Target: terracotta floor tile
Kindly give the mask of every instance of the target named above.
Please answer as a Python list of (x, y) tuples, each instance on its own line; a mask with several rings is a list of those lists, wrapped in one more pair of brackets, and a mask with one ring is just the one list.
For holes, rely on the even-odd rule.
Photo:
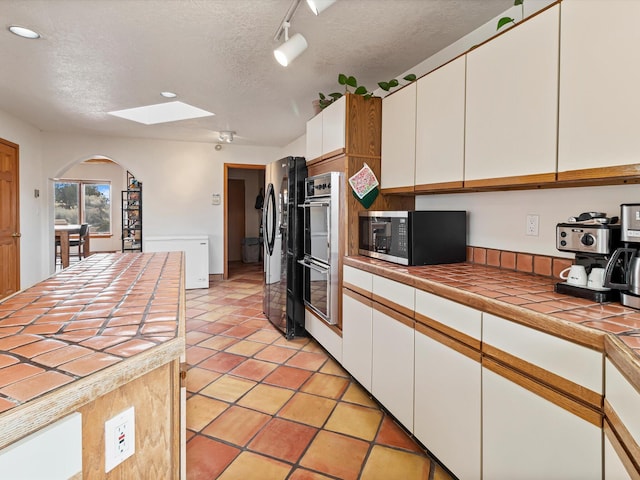
[(280, 334), (279, 333), (279, 338), (273, 342), (274, 345), (288, 347), (286, 348), (291, 348), (297, 350), (301, 350), (305, 346), (311, 341), (309, 338), (303, 337), (297, 337), (293, 339), (287, 339)]
[(263, 379), (277, 367), (277, 365), (273, 363), (261, 361), (262, 360), (247, 359), (247, 360), (234, 369), (230, 373), (233, 375), (239, 376), (253, 380), (259, 381)]
[(282, 336), (280, 333), (274, 330), (261, 329), (246, 338), (248, 340), (264, 343), (270, 344), (275, 341), (281, 338)]
[(103, 353), (98, 352), (90, 355), (84, 356), (61, 365), (57, 368), (61, 370), (80, 376), (85, 376), (121, 361), (121, 359), (117, 357)]
[(1, 389), (0, 393), (7, 396), (23, 402), (37, 397), (43, 394), (73, 381), (74, 377), (53, 371), (47, 371), (7, 386)]
[(188, 365), (195, 366), (203, 360), (212, 356), (216, 352), (210, 349), (199, 346), (188, 346), (186, 349), (186, 357)]
[(239, 339), (233, 337), (229, 337), (218, 335), (210, 338), (209, 340), (202, 341), (196, 346), (219, 351), (225, 350), (229, 346), (233, 345), (239, 341)]
[(347, 388), (341, 399), (343, 401), (360, 405), (370, 407), (377, 408), (378, 404), (373, 400), (371, 396), (364, 388), (354, 381), (352, 381)]
[[(92, 335), (87, 339), (81, 342), (82, 345), (95, 350), (102, 350), (131, 339), (131, 337), (126, 336), (122, 337), (118, 336), (107, 336), (103, 337), (99, 336), (94, 336)], [(62, 336), (58, 336), (59, 339)], [(75, 334), (76, 332), (72, 332)]]
[(288, 478), (288, 480), (332, 480), (331, 478), (324, 475), (301, 468), (297, 468)]
[(303, 368), (309, 370), (315, 371), (319, 369), (327, 360), (327, 355), (318, 353), (308, 352), (301, 351), (297, 353), (290, 359), (286, 363), (287, 365), (295, 367)]
[(418, 445), (410, 438), (400, 426), (398, 426), (390, 416), (384, 415), (383, 421), (375, 440), (376, 443), (388, 446), (401, 448), (419, 453), (423, 452)]
[(202, 433), (219, 439), (229, 443), (243, 447), (255, 436), (258, 431), (272, 419), (271, 415), (264, 414), (256, 411), (233, 405), (219, 416), (202, 431)]
[(224, 335), (240, 338), (244, 338), (256, 332), (258, 329), (254, 327), (249, 327), (238, 325), (226, 331)]
[(32, 361), (49, 367), (54, 367), (89, 354), (94, 353), (93, 350), (77, 345), (69, 345), (37, 356), (32, 359)]
[(263, 380), (263, 382), (269, 384), (292, 389), (297, 389), (313, 374), (310, 371), (302, 369), (285, 366), (279, 366)]
[(347, 403), (339, 402), (324, 427), (325, 429), (370, 441), (374, 439), (378, 431), (383, 415), (380, 410)]
[(228, 408), (229, 404), (200, 395), (195, 395), (187, 400), (186, 404), (187, 416), (186, 427), (194, 431), (198, 432), (208, 425), (215, 418)]
[(240, 480), (256, 478), (257, 473), (259, 476), (260, 480), (285, 480), (291, 469), (291, 466), (270, 458), (250, 452), (245, 451), (238, 456), (218, 478), (220, 480)]
[(316, 373), (299, 389), (304, 392), (335, 399), (340, 398), (349, 384), (349, 380), (345, 378), (320, 373)]
[(187, 383), (187, 391), (192, 392), (197, 392), (214, 381), (219, 378), (222, 374), (210, 370), (193, 367), (188, 370), (186, 379)]
[(22, 333), (26, 334), (43, 335), (49, 335), (57, 333), (62, 330), (65, 324), (61, 322), (56, 323), (49, 323), (35, 324), (27, 326), (23, 328)]
[(299, 459), (317, 432), (316, 428), (311, 427), (279, 418), (273, 418), (255, 437), (247, 447), (251, 450), (286, 461), (292, 463), (296, 463)]
[(19, 361), (17, 358), (10, 355), (2, 354), (0, 354), (0, 369), (16, 363)]
[(333, 358), (329, 358), (325, 364), (320, 368), (319, 372), (332, 375), (344, 377), (346, 378), (350, 378), (350, 376)]
[(187, 442), (186, 452), (187, 480), (209, 480), (217, 478), (220, 474), (237, 456), (240, 452), (240, 450), (220, 442), (198, 435)]
[(362, 473), (361, 480), (387, 480), (391, 478), (423, 480), (429, 480), (429, 476), (431, 463), (428, 458), (410, 453), (392, 449), (387, 447), (377, 445), (373, 447)]
[(188, 331), (185, 336), (185, 341), (187, 345), (196, 345), (202, 341), (206, 340), (210, 338), (209, 334), (203, 332), (193, 331)]
[(270, 345), (255, 355), (255, 358), (276, 363), (283, 363), (294, 355), (295, 355), (296, 351), (288, 348)]
[(110, 348), (106, 349), (104, 353), (108, 353), (116, 355), (127, 358), (149, 349), (157, 345), (153, 342), (147, 341), (140, 339), (133, 339), (126, 342), (122, 343)]
[(204, 395), (222, 400), (231, 403), (235, 402), (247, 392), (256, 385), (256, 382), (242, 378), (238, 378), (231, 375), (224, 375), (201, 390), (200, 393)]
[(0, 387), (2, 387), (38, 374), (43, 372), (44, 369), (28, 364), (14, 364), (1, 369), (0, 370)]
[[(348, 437), (335, 433), (322, 430), (317, 435), (300, 461), (300, 465), (317, 471), (329, 474), (344, 480), (357, 480), (361, 467), (369, 448), (369, 443), (364, 441)], [(403, 479), (412, 477), (396, 476), (387, 476), (385, 480), (393, 478)]]
[(37, 335), (13, 335), (13, 336), (2, 338), (0, 338), (0, 351), (8, 351), (26, 344), (32, 343), (42, 339), (42, 337)]
[(225, 352), (219, 352), (199, 363), (199, 367), (220, 372), (221, 373), (226, 373), (234, 368), (247, 359), (246, 357), (227, 353)]
[(261, 350), (265, 348), (265, 346), (263, 343), (246, 340), (242, 340), (238, 342), (225, 349), (226, 352), (236, 354), (243, 355), (249, 357), (253, 356)]
[(290, 399), (294, 392), (290, 390), (272, 386), (259, 384), (255, 387), (236, 403), (240, 405), (273, 415), (280, 410), (285, 403)]
[(234, 327), (234, 325), (221, 322), (216, 322), (214, 323), (209, 323), (206, 325), (199, 328), (198, 327), (198, 331), (209, 333), (214, 335), (221, 334)]
[(326, 398), (297, 392), (278, 414), (278, 416), (316, 427), (322, 427), (336, 405), (336, 401)]

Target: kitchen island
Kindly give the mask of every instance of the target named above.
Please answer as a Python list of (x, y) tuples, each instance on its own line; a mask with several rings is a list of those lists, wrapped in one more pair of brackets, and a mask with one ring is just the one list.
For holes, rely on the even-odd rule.
[(616, 303), (602, 304), (554, 292), (554, 278), (472, 263), (406, 267), (366, 257), (344, 257), (343, 286), (343, 327), (339, 344), (342, 365), (459, 478), (517, 478), (524, 471), (532, 478), (640, 478), (640, 423), (637, 412), (640, 407), (640, 312)]
[[(180, 478), (181, 450), (184, 439), (181, 423), (180, 361), (185, 352), (184, 330), (185, 307), (183, 254), (179, 253), (153, 253), (97, 254), (55, 275), (0, 302), (0, 457), (12, 455), (16, 446), (29, 450), (30, 439), (64, 419), (81, 416), (81, 472), (73, 471), (73, 478)], [(134, 411), (135, 453), (117, 466), (105, 466), (105, 422), (132, 407)], [(40, 452), (35, 450), (31, 458), (37, 458)]]

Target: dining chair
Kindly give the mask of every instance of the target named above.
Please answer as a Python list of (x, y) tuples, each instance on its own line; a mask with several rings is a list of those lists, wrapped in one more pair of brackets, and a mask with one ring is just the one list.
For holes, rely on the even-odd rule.
[(89, 224), (81, 224), (79, 233), (77, 238), (70, 239), (69, 242), (70, 251), (69, 253), (71, 257), (76, 255), (72, 255), (71, 248), (73, 247), (77, 247), (78, 251), (77, 255), (78, 259), (82, 258), (83, 252), (83, 248), (82, 248), (89, 233)]

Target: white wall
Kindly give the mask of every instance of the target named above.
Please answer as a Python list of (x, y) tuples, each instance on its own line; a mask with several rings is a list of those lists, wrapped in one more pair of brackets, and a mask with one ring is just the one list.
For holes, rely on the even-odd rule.
[[(214, 193), (223, 194), (223, 181), (224, 163), (246, 164), (265, 164), (282, 157), (282, 150), (276, 148), (227, 145), (219, 151), (214, 150), (213, 144), (203, 143), (48, 133), (43, 133), (42, 148), (48, 153), (43, 168), (45, 178), (57, 177), (72, 164), (96, 156), (108, 157), (133, 173), (143, 184), (143, 236), (160, 236), (176, 234), (204, 234), (210, 237), (210, 255), (209, 272), (215, 274), (223, 272), (223, 202), (219, 205), (212, 205), (211, 198)], [(48, 242), (52, 242), (53, 220), (53, 207), (50, 201), (49, 208)], [(52, 198), (52, 182), (49, 182), (49, 198)]]
[(121, 239), (121, 227), (122, 223), (121, 208), (121, 191), (125, 188), (126, 174), (126, 170), (116, 163), (81, 163), (73, 166), (64, 173), (61, 178), (75, 180), (92, 180), (105, 181), (111, 183), (111, 224), (112, 234), (109, 238), (103, 237), (92, 237), (90, 245), (92, 252), (107, 252), (120, 251), (122, 246)]

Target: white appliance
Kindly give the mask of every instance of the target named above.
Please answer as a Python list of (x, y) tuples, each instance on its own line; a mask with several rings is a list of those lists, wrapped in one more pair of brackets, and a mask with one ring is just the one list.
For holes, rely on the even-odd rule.
[(209, 240), (207, 235), (177, 235), (175, 236), (153, 236), (144, 238), (143, 247), (143, 252), (164, 252), (183, 251), (185, 254), (185, 289), (209, 288)]

